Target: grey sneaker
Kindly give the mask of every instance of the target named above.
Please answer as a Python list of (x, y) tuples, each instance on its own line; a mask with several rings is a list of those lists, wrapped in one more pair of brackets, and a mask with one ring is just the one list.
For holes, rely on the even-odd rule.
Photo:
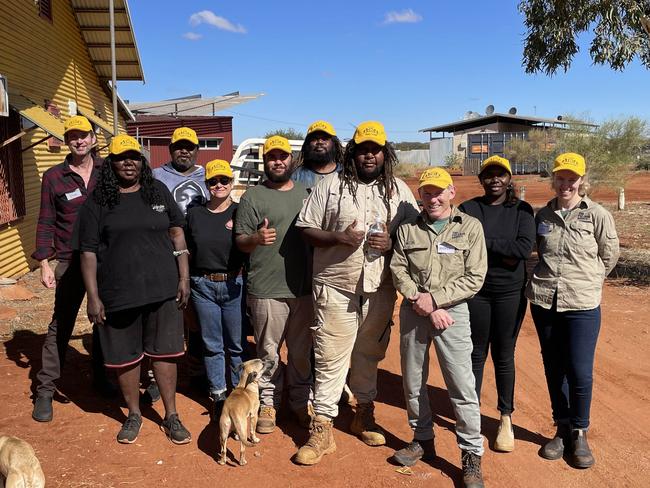
[(38, 395), (35, 400), (32, 414), (32, 418), (39, 422), (50, 422), (53, 417), (52, 396), (44, 396)]
[(123, 424), (117, 436), (117, 442), (124, 444), (130, 444), (135, 442), (141, 429), (142, 423), (142, 418), (140, 414), (134, 413), (130, 413), (127, 418)]
[(175, 412), (162, 422), (161, 428), (172, 442), (176, 444), (188, 444), (191, 440), (191, 435), (188, 430), (184, 427), (179, 418)]
[(143, 399), (145, 403), (152, 404), (160, 400), (161, 399), (159, 388), (156, 381), (152, 379), (150, 383), (146, 389), (143, 395)]

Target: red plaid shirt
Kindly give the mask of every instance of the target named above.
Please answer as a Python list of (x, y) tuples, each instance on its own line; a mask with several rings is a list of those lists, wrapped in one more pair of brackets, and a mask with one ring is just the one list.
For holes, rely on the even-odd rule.
[(47, 170), (43, 175), (41, 191), (41, 203), (36, 235), (36, 249), (31, 257), (38, 261), (55, 257), (59, 260), (70, 260), (72, 253), (72, 239), (74, 226), (79, 210), (94, 187), (102, 164), (102, 158), (94, 157), (94, 165), (87, 189), (81, 176), (70, 169), (71, 154), (63, 162)]

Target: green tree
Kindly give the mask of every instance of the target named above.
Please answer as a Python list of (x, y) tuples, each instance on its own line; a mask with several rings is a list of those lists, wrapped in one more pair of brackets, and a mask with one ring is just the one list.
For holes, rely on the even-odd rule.
[(275, 135), (279, 135), (286, 138), (290, 140), (303, 140), (305, 136), (303, 133), (292, 128), (287, 128), (283, 129), (279, 129), (267, 132), (264, 136), (264, 138), (268, 138)]
[(526, 139), (512, 139), (506, 144), (504, 152), (505, 156), (512, 163), (525, 166), (525, 172), (542, 172), (548, 170), (547, 164), (550, 159), (550, 155), (553, 150), (556, 137), (556, 132), (553, 130), (534, 129), (528, 132)]
[(524, 14), (527, 31), (524, 45), (523, 64), (527, 73), (545, 72), (548, 76), (556, 73), (558, 69), (568, 70), (574, 56), (579, 50), (577, 39), (581, 33), (593, 30), (593, 38), (590, 45), (590, 55), (595, 64), (608, 65), (615, 70), (622, 70), (637, 56), (646, 68), (650, 68), (650, 0), (521, 0), (518, 9)]

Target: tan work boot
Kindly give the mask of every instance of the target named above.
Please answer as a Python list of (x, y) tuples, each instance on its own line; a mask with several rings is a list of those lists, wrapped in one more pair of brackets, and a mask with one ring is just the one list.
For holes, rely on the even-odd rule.
[(313, 419), (310, 431), (310, 437), (306, 443), (297, 452), (294, 459), (297, 464), (306, 465), (313, 465), (318, 463), (324, 455), (332, 453), (336, 451), (336, 446), (333, 434), (333, 425), (332, 420), (320, 415), (316, 415)]
[(298, 422), (301, 427), (309, 429), (311, 425), (312, 419), (315, 415), (313, 407), (311, 402), (304, 407), (297, 410), (293, 410), (294, 415), (295, 415)]
[(512, 452), (515, 447), (514, 435), (512, 423), (510, 415), (501, 415), (500, 422), (497, 433), (496, 439), (494, 443), (494, 450), (501, 452)]
[(350, 427), (351, 432), (360, 437), (361, 440), (366, 444), (370, 446), (378, 446), (385, 445), (386, 442), (384, 434), (381, 428), (375, 423), (374, 414), (374, 404), (370, 401), (369, 403), (359, 404), (357, 406), (356, 412)]
[(256, 430), (258, 433), (265, 434), (271, 433), (275, 430), (276, 424), (276, 411), (273, 407), (267, 406), (261, 406), (260, 408)]

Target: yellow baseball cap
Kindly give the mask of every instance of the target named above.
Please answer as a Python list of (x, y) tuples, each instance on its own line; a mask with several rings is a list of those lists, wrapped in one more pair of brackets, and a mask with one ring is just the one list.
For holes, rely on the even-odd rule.
[(109, 153), (113, 155), (118, 155), (128, 151), (135, 151), (141, 154), (141, 149), (140, 145), (135, 138), (128, 135), (123, 134), (119, 134), (114, 137), (111, 142), (109, 148)]
[(72, 130), (77, 130), (85, 132), (92, 132), (93, 130), (92, 126), (90, 122), (86, 117), (80, 115), (76, 115), (71, 117), (64, 122), (64, 134)]
[(285, 138), (279, 135), (275, 135), (266, 139), (263, 149), (263, 154), (265, 155), (269, 152), (275, 149), (279, 149), (291, 155), (292, 151), (289, 141)]
[(186, 140), (198, 146), (199, 142), (196, 132), (192, 129), (188, 127), (181, 127), (174, 130), (171, 139), (171, 144), (175, 143), (182, 140)]
[(485, 169), (490, 166), (499, 166), (505, 169), (512, 175), (512, 172), (509, 160), (500, 156), (494, 155), (484, 160), (480, 168), (480, 173)]
[(217, 159), (206, 163), (205, 170), (205, 179), (208, 180), (216, 176), (226, 176), (233, 179), (233, 172), (228, 162), (224, 160)]
[(366, 121), (358, 125), (354, 135), (354, 141), (357, 145), (367, 141), (371, 141), (376, 143), (381, 146), (386, 145), (386, 135), (384, 127), (380, 122), (374, 121)]
[(576, 153), (569, 152), (561, 154), (555, 159), (554, 164), (553, 173), (562, 170), (569, 170), (581, 177), (585, 175), (586, 171), (586, 165), (584, 157)]
[(336, 132), (332, 125), (326, 121), (322, 120), (319, 120), (314, 122), (308, 127), (307, 134), (308, 135), (314, 132), (320, 131), (328, 134), (333, 137), (336, 136)]
[(419, 184), (418, 188), (422, 188), (424, 186), (431, 185), (439, 188), (444, 189), (451, 185), (453, 185), (453, 181), (449, 173), (445, 169), (438, 167), (434, 167), (426, 170), (422, 173), (419, 180)]

